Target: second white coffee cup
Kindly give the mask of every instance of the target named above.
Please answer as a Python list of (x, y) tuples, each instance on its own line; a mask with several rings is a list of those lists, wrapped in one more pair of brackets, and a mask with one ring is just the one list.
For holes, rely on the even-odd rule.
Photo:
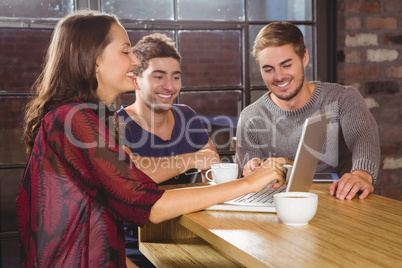
[(277, 215), (282, 222), (287, 225), (294, 226), (298, 226), (307, 225), (311, 219), (315, 216), (317, 210), (318, 204), (318, 195), (314, 193), (308, 192), (282, 192), (274, 195), (274, 199), (276, 211)]
[(229, 181), (236, 180), (238, 177), (238, 165), (235, 163), (217, 163), (219, 164), (215, 164), (211, 165), (211, 169), (209, 169), (206, 173), (206, 177), (208, 181), (214, 182), (218, 184), (220, 183), (224, 183)]

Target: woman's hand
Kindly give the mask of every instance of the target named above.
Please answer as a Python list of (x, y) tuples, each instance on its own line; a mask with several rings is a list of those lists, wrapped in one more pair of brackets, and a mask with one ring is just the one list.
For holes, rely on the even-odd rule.
[(247, 176), (254, 172), (255, 170), (259, 168), (264, 161), (262, 159), (258, 158), (253, 158), (247, 162), (243, 169), (242, 175), (245, 176)]
[(251, 174), (243, 178), (251, 184), (252, 188), (252, 192), (257, 192), (263, 189), (269, 184), (274, 181), (276, 181), (271, 187), (272, 190), (281, 186), (282, 186), (286, 179), (286, 175), (287, 169), (283, 166), (287, 164), (289, 165), (293, 164), (293, 160), (286, 158), (268, 158), (265, 162), (261, 163)]

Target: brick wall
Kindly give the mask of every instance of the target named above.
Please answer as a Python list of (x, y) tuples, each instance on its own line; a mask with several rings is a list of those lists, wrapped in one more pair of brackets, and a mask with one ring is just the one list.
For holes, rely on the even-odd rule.
[(337, 54), (338, 58), (337, 69), (337, 83), (352, 85), (362, 93), (370, 109), (378, 124), (381, 148), (381, 162), (380, 171), (375, 193), (392, 198), (402, 200), (402, 95), (401, 91), (402, 83), (402, 0), (337, 0), (338, 7), (337, 22)]

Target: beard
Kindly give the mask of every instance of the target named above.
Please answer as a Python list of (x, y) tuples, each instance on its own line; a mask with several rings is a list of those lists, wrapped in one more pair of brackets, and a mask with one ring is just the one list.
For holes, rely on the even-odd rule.
[(296, 89), (292, 92), (289, 93), (291, 94), (287, 94), (281, 95), (277, 94), (273, 91), (271, 89), (271, 93), (272, 93), (279, 99), (284, 101), (288, 101), (292, 99), (296, 96), (297, 96), (300, 91), (303, 87), (305, 79), (304, 78), (304, 69), (302, 69), (302, 74), (301, 78), (303, 78), (298, 82), (297, 80), (293, 80), (296, 82)]
[(143, 94), (145, 93), (141, 92), (140, 91), (141, 97), (146, 106), (152, 111), (158, 113), (162, 113), (168, 111), (170, 111), (174, 103), (160, 103), (151, 95)]
[(173, 104), (168, 103), (164, 104), (152, 103), (146, 103), (150, 110), (156, 113), (162, 113), (168, 111), (170, 111), (173, 105)]
[(304, 82), (303, 80), (302, 82), (298, 84), (300, 85), (297, 85), (296, 90), (295, 90), (289, 95), (281, 95), (277, 94), (273, 91), (270, 92), (273, 93), (277, 98), (281, 100), (288, 101), (292, 99), (296, 96), (297, 96), (301, 89), (302, 89)]
[(157, 103), (157, 101), (153, 99), (153, 100), (148, 99), (144, 99), (145, 103), (149, 108), (152, 111), (158, 113), (162, 113), (168, 111), (170, 111), (173, 105), (173, 103)]

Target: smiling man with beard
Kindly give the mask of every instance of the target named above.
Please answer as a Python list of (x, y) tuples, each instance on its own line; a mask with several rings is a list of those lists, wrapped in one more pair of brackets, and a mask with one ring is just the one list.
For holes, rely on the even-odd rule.
[[(165, 163), (164, 158), (200, 151), (206, 149), (216, 150), (199, 116), (189, 107), (183, 104), (173, 104), (181, 89), (181, 57), (172, 40), (164, 34), (155, 33), (144, 37), (132, 48), (133, 52), (142, 63), (134, 69), (137, 86), (135, 93), (135, 102), (128, 106), (124, 106), (117, 112), (120, 132), (123, 142), (131, 151), (135, 155), (141, 157), (155, 157), (159, 163), (155, 163), (162, 167)], [(191, 182), (192, 176), (183, 174), (163, 183), (168, 184), (187, 183)]]
[(305, 119), (315, 114), (331, 112), (332, 116), (328, 129), (324, 146), (319, 159), (316, 172), (327, 173), (337, 173), (341, 179), (331, 184), (329, 191), (331, 195), (335, 195), (339, 199), (352, 199), (357, 193), (361, 200), (373, 192), (375, 183), (379, 168), (380, 155), (378, 129), (375, 120), (366, 106), (363, 98), (359, 92), (350, 86), (343, 86), (335, 83), (313, 82), (307, 82), (305, 77), (304, 70), (309, 61), (309, 55), (304, 42), (303, 34), (297, 26), (289, 22), (273, 22), (261, 29), (254, 43), (253, 53), (268, 92), (255, 102), (244, 109), (241, 114), (237, 129), (237, 146), (236, 161), (242, 169), (243, 176), (250, 174), (268, 157), (286, 157), (294, 159), (302, 128)]

